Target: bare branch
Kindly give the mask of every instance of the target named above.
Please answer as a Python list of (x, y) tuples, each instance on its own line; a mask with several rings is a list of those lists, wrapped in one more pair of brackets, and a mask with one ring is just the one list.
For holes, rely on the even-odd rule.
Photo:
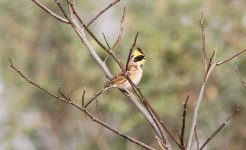
[(157, 141), (159, 146), (160, 146), (161, 150), (166, 150), (166, 148), (162, 140), (157, 136), (154, 137), (158, 140)]
[[(121, 90), (131, 101), (145, 117), (149, 122), (151, 125), (155, 130), (158, 135), (159, 133), (159, 132), (158, 128), (156, 124), (152, 124), (155, 122), (151, 115), (148, 111), (144, 110), (144, 109), (141, 104), (139, 104), (137, 100), (133, 97), (128, 95), (127, 92), (123, 92), (123, 90)], [(83, 32), (78, 29), (80, 29), (79, 25), (75, 22), (75, 24), (71, 23), (72, 27), (73, 26), (80, 37), (82, 41), (88, 49), (90, 52), (90, 53), (94, 54), (93, 57), (96, 58), (98, 57), (98, 56), (95, 51), (91, 46), (87, 40)], [(104, 63), (102, 66), (101, 60), (102, 59), (98, 58), (97, 62), (99, 63), (104, 70), (106, 74), (109, 78), (112, 78), (111, 74), (108, 70), (107, 72), (108, 69), (105, 65)], [(73, 12), (73, 13), (78, 19), (85, 29), (87, 29), (85, 25), (84, 26), (82, 21), (76, 12), (74, 7), (72, 3), (69, 3), (70, 7)], [(110, 51), (108, 51), (105, 49), (115, 60), (119, 65), (121, 68), (123, 72), (124, 70), (123, 66), (114, 54)], [(74, 21), (76, 21), (75, 18)], [(106, 68), (106, 72), (105, 70)], [(104, 69), (103, 67), (104, 66)]]
[(117, 48), (116, 53), (117, 51), (117, 57), (120, 58), (120, 50), (119, 49), (122, 35), (123, 31), (123, 24), (126, 12), (126, 8), (124, 7), (122, 18), (120, 22), (120, 29), (119, 34), (117, 40)]
[(55, 18), (62, 22), (69, 24), (69, 21), (66, 19), (61, 17), (52, 11), (40, 2), (41, 1), (35, 0), (31, 0), (42, 9)]
[[(98, 63), (102, 68), (106, 75), (108, 79), (112, 78), (112, 75), (105, 64), (100, 58), (88, 41), (85, 35), (84, 31), (79, 25), (77, 21), (77, 18), (83, 26), (86, 31), (92, 36), (89, 31), (83, 23), (81, 19), (79, 17), (73, 5), (74, 5), (74, 3), (67, 0), (68, 5), (69, 3), (69, 8), (71, 20), (69, 19), (64, 10), (60, 4), (57, 0), (55, 0), (55, 1), (63, 13), (66, 18), (67, 18), (74, 29), (79, 36), (81, 40), (85, 45), (88, 50), (92, 56)], [(151, 125), (155, 130), (158, 134), (157, 125), (155, 124), (152, 123), (155, 122), (150, 113), (144, 109), (141, 104), (139, 104), (137, 100), (133, 97), (126, 94), (128, 93), (124, 92), (123, 92), (131, 101), (145, 117), (149, 122)], [(104, 47), (100, 46), (113, 57), (120, 66), (123, 71), (124, 69), (124, 68), (122, 64), (120, 64), (120, 62), (111, 51), (107, 50), (106, 47)], [(170, 143), (169, 146), (170, 148)], [(169, 143), (168, 141), (167, 143)]]
[(125, 70), (127, 71), (128, 69), (128, 67), (131, 55), (134, 48), (136, 44), (137, 39), (139, 34), (139, 32), (137, 32), (135, 36), (135, 38), (129, 53), (128, 56), (128, 57)]
[(183, 103), (183, 108), (182, 123), (181, 132), (180, 143), (182, 148), (185, 148), (184, 141), (185, 126), (186, 122), (186, 117), (187, 107), (187, 103), (189, 99), (189, 95), (188, 95), (184, 104)]
[(102, 33), (104, 39), (107, 45), (108, 49), (111, 49), (109, 44), (104, 33)]
[(84, 107), (85, 94), (86, 91), (84, 89), (81, 99), (81, 105), (83, 109)]
[(179, 129), (177, 127), (176, 130), (179, 140), (181, 140), (181, 136), (179, 132)]
[[(105, 85), (102, 89), (95, 94), (94, 95), (93, 97), (89, 99), (89, 100), (84, 107), (85, 108), (90, 105), (90, 103), (96, 99), (96, 98), (108, 89), (109, 88), (105, 88), (105, 87)], [(104, 84), (106, 85), (108, 83)]]
[(218, 66), (223, 64), (229, 61), (238, 56), (244, 52), (246, 51), (246, 49), (242, 50), (229, 58), (217, 63), (216, 65)]
[(212, 133), (212, 134), (204, 143), (201, 147), (200, 150), (202, 150), (209, 142), (210, 141), (214, 138), (213, 137), (221, 131), (225, 125), (227, 125), (230, 120), (237, 114), (238, 114), (238, 113), (240, 110), (240, 106), (238, 105), (233, 113), (227, 117), (227, 119), (216, 129), (214, 133)]
[(19, 70), (14, 66), (11, 59), (9, 57), (10, 67), (12, 68), (24, 79), (29, 83), (43, 91), (49, 95), (55, 98), (61, 100), (59, 101), (67, 102), (66, 99), (62, 98), (59, 97), (43, 88), (39, 85), (35, 83), (29, 79)]
[(207, 57), (206, 51), (205, 47), (206, 49), (205, 45), (206, 47), (205, 42), (205, 36), (204, 29), (205, 31), (204, 18), (204, 13), (201, 13), (201, 21), (200, 19), (201, 32), (202, 46), (202, 51), (204, 60), (205, 70), (207, 70), (207, 64), (208, 66), (207, 61)]
[(117, 3), (121, 1), (119, 0), (117, 0), (111, 3), (97, 14), (97, 15), (88, 22), (86, 26), (88, 27), (100, 16), (110, 8), (116, 4)]
[[(81, 26), (82, 24), (84, 28), (91, 36), (96, 42), (96, 44), (97, 42), (99, 46), (103, 48), (103, 50), (104, 50), (114, 58), (121, 68), (122, 70), (123, 66), (123, 65), (119, 59), (117, 59), (117, 57), (113, 54), (111, 50), (107, 49), (96, 37), (88, 28), (86, 25), (85, 26), (82, 20), (75, 9), (74, 5), (71, 3), (69, 3), (70, 6), (74, 14), (77, 18), (81, 24)], [(77, 28), (76, 26), (75, 28)]]
[(187, 146), (187, 150), (190, 150), (191, 148), (192, 141), (193, 139), (194, 129), (197, 123), (198, 112), (200, 107), (201, 101), (202, 101), (205, 90), (207, 83), (208, 79), (210, 76), (213, 70), (216, 66), (216, 65), (217, 64), (213, 63), (207, 72), (204, 78), (204, 80), (201, 87), (197, 101), (195, 108), (193, 117), (192, 122), (192, 124), (189, 137)]
[[(104, 33), (102, 33), (103, 35), (103, 37), (108, 47), (108, 49), (112, 49), (111, 48), (108, 42)], [(106, 63), (107, 60), (109, 56), (109, 55), (108, 53), (103, 62)]]
[(197, 133), (197, 126), (195, 126), (194, 130), (196, 142), (197, 144), (197, 150), (199, 150), (199, 141)]
[(28, 78), (19, 70), (14, 66), (10, 58), (9, 57), (10, 67), (12, 68), (24, 79), (29, 83), (34, 86), (51, 96), (55, 98), (56, 99), (71, 105), (83, 112), (90, 118), (95, 122), (99, 124), (113, 132), (124, 138), (129, 141), (138, 145), (146, 149), (151, 150), (155, 150), (155, 149), (137, 140), (136, 139), (126, 135), (115, 129), (111, 127), (106, 123), (95, 117), (88, 111), (84, 108), (83, 108), (76, 104), (67, 96), (61, 92), (61, 88), (59, 88), (59, 93), (65, 98), (61, 98), (49, 91), (43, 88), (39, 85), (36, 83), (32, 81)]
[(239, 68), (236, 68), (236, 72), (244, 88), (246, 89), (246, 84), (241, 75), (238, 69)]
[(99, 112), (99, 103), (97, 99), (96, 101), (96, 112), (99, 119), (99, 120), (103, 120), (101, 118), (101, 116)]

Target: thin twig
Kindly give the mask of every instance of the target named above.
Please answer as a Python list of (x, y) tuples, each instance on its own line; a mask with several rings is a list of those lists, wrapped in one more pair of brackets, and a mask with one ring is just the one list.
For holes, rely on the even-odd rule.
[(62, 85), (60, 88), (59, 86), (58, 92), (63, 98), (67, 100), (68, 103), (71, 103), (71, 101), (70, 97), (65, 95), (61, 90), (62, 90)]
[(92, 121), (96, 122), (106, 128), (122, 137), (146, 149), (151, 150), (155, 150), (155, 149), (137, 140), (136, 139), (126, 135), (122, 133), (111, 127), (106, 123), (93, 116), (91, 113), (84, 108), (82, 108), (76, 104), (67, 96), (60, 91), (62, 90), (59, 90), (59, 93), (65, 98), (61, 98), (49, 91), (43, 88), (39, 85), (36, 83), (32, 81), (28, 78), (18, 69), (14, 66), (10, 58), (9, 57), (10, 67), (12, 68), (24, 79), (29, 83), (34, 86), (51, 96), (55, 98), (56, 99), (71, 105), (83, 112), (90, 118), (92, 119)]
[(166, 148), (162, 140), (157, 136), (154, 137), (157, 139), (158, 144), (161, 148), (161, 150), (166, 150)]
[(184, 135), (185, 131), (186, 119), (187, 105), (187, 103), (189, 99), (189, 95), (188, 95), (184, 104), (183, 105), (183, 110), (182, 121), (181, 134), (180, 143), (183, 149), (184, 147), (185, 149), (184, 142)]
[(137, 32), (135, 36), (135, 38), (129, 53), (128, 56), (128, 57), (125, 70), (127, 71), (128, 69), (128, 67), (131, 55), (134, 48), (136, 44), (137, 39), (139, 34), (139, 32)]
[(176, 130), (179, 140), (181, 140), (181, 136), (179, 132), (179, 129), (177, 127)]
[(14, 66), (11, 59), (9, 58), (10, 67), (14, 69), (17, 73), (29, 83), (45, 92), (46, 93), (51, 96), (64, 102), (68, 102), (63, 98), (61, 98), (50, 92), (40, 86), (29, 79), (19, 70)]
[(99, 103), (97, 99), (96, 101), (96, 112), (100, 121), (101, 119), (102, 121), (101, 116), (99, 112)]
[(241, 75), (238, 69), (239, 68), (236, 68), (236, 72), (244, 88), (246, 89), (246, 84)]
[(85, 94), (86, 91), (84, 89), (81, 99), (81, 105), (83, 109), (84, 107)]
[(61, 17), (52, 11), (40, 2), (41, 1), (35, 0), (31, 0), (42, 9), (52, 16), (60, 21), (65, 23), (68, 24), (69, 24), (69, 21), (66, 19), (62, 17)]
[(206, 51), (205, 47), (206, 49), (205, 40), (206, 40), (205, 38), (205, 34), (204, 30), (205, 32), (204, 18), (204, 14), (202, 11), (201, 16), (200, 24), (201, 28), (201, 32), (202, 46), (203, 59), (204, 59), (205, 70), (207, 70), (207, 64), (208, 66), (207, 61), (207, 56)]
[(102, 89), (95, 94), (94, 95), (93, 97), (89, 99), (89, 100), (84, 106), (84, 108), (88, 107), (91, 103), (93, 101), (100, 95), (108, 89), (106, 87), (105, 89), (105, 85)]
[(199, 150), (200, 145), (199, 147), (199, 141), (197, 133), (197, 126), (195, 126), (194, 130), (196, 142), (197, 144), (197, 150)]
[(120, 50), (119, 49), (122, 35), (123, 31), (124, 28), (122, 27), (124, 27), (123, 24), (126, 12), (126, 8), (124, 7), (122, 18), (120, 22), (120, 29), (119, 34), (117, 40), (118, 41), (117, 44), (118, 42), (117, 47), (116, 53), (117, 51), (117, 57), (120, 58)]
[(229, 58), (215, 64), (218, 66), (223, 64), (233, 59), (234, 58), (235, 58), (241, 54), (246, 51), (246, 49), (242, 50)]
[(207, 70), (205, 71), (208, 71), (209, 70), (211, 66), (214, 61), (213, 62), (211, 61), (216, 59), (214, 58), (215, 56), (215, 50), (214, 50), (210, 58), (209, 57), (208, 67), (207, 65)]
[[(104, 39), (107, 45), (108, 49), (112, 49), (111, 48), (108, 42), (104, 33), (102, 33)], [(105, 63), (107, 60), (109, 56), (109, 55), (108, 53), (103, 62)]]
[(88, 22), (86, 26), (88, 27), (100, 16), (110, 8), (116, 4), (117, 3), (121, 1), (119, 0), (117, 0), (111, 3), (97, 14), (97, 15)]
[(109, 44), (104, 33), (102, 33), (104, 39), (107, 45), (108, 49), (111, 49)]
[(113, 53), (113, 52), (105, 47), (96, 37), (90, 30), (86, 25), (85, 26), (82, 20), (75, 9), (74, 5), (71, 3), (68, 4), (70, 5), (72, 10), (74, 14), (77, 18), (86, 31), (87, 31), (100, 47), (104, 49), (102, 50), (104, 50), (113, 57), (121, 68), (123, 68), (123, 65), (119, 59), (117, 59), (117, 58)]
[(200, 150), (202, 150), (213, 138), (213, 137), (221, 131), (225, 125), (227, 125), (230, 120), (240, 111), (240, 106), (238, 105), (232, 114), (228, 116), (226, 120), (215, 130), (212, 134), (204, 143), (201, 147)]

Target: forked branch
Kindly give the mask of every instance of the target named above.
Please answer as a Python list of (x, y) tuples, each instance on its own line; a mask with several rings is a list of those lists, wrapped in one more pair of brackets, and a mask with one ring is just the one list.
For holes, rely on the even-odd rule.
[(10, 65), (10, 67), (14, 70), (24, 79), (29, 83), (39, 89), (51, 96), (55, 98), (55, 99), (66, 103), (71, 105), (76, 108), (85, 113), (88, 117), (92, 119), (92, 121), (96, 122), (107, 129), (115, 133), (129, 141), (138, 145), (146, 149), (151, 150), (155, 150), (155, 149), (145, 144), (144, 143), (137, 140), (136, 139), (126, 135), (117, 130), (113, 128), (109, 125), (106, 123), (102, 121), (96, 117), (83, 107), (81, 107), (73, 102), (69, 97), (70, 96), (66, 96), (61, 90), (61, 88), (59, 88), (58, 92), (60, 93), (63, 98), (60, 97), (46, 89), (41, 87), (40, 85), (36, 83), (31, 80), (18, 69), (16, 68), (14, 64), (13, 64), (11, 59), (9, 59)]

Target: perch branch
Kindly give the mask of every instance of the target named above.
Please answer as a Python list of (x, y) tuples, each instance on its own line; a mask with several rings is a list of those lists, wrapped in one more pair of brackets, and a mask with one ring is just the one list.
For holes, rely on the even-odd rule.
[(42, 87), (36, 83), (32, 81), (28, 78), (18, 69), (14, 66), (11, 59), (9, 59), (10, 65), (10, 67), (16, 71), (19, 75), (29, 83), (56, 99), (71, 105), (83, 112), (90, 118), (95, 122), (99, 124), (122, 137), (129, 141), (138, 145), (146, 149), (151, 150), (155, 150), (155, 149), (137, 140), (136, 139), (126, 135), (117, 130), (112, 128), (111, 126), (106, 123), (95, 117), (88, 111), (84, 108), (79, 106), (73, 102), (70, 98), (61, 92), (60, 88), (59, 87), (59, 92), (62, 96), (64, 98), (59, 97), (51, 92)]

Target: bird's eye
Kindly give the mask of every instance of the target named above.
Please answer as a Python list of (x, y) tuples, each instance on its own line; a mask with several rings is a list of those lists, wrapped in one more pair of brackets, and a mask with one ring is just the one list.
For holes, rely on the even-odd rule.
[(140, 61), (145, 58), (143, 55), (139, 55), (141, 56), (138, 56), (134, 58), (134, 62), (136, 62)]

